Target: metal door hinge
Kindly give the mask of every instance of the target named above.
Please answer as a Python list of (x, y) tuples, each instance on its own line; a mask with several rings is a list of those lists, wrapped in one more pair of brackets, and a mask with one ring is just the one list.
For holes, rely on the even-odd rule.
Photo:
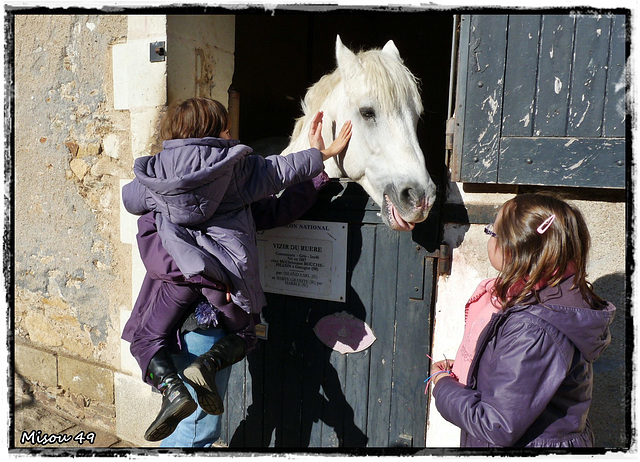
[(437, 272), (438, 276), (449, 275), (451, 274), (451, 265), (452, 260), (451, 249), (449, 245), (445, 243), (440, 245), (438, 251), (436, 251), (437, 265)]
[(455, 121), (455, 117), (452, 117), (447, 120), (446, 125), (446, 150), (448, 151), (452, 151), (453, 149), (454, 139)]

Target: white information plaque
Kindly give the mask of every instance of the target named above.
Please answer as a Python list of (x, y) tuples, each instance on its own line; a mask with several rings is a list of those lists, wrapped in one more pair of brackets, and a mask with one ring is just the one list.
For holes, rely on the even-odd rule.
[(265, 292), (336, 301), (345, 302), (346, 293), (347, 223), (307, 221), (298, 220), (284, 227), (258, 232), (257, 239), (260, 263), (260, 274), (262, 286)]

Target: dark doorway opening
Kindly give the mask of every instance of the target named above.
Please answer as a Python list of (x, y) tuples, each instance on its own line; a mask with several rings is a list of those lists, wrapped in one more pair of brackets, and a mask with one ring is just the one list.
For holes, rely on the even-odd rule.
[(240, 139), (250, 145), (252, 141), (264, 138), (290, 136), (296, 118), (301, 115), (300, 103), (308, 88), (325, 74), (335, 69), (335, 36), (339, 34), (343, 43), (354, 51), (383, 47), (388, 40), (394, 41), (406, 65), (420, 80), (425, 111), (418, 127), (418, 137), (427, 160), (427, 168), (438, 185), (445, 174), (445, 131), (448, 101), (453, 14), (445, 12), (408, 12), (366, 11), (301, 13), (276, 10), (275, 14), (267, 13), (239, 13), (236, 18), (236, 50), (233, 88), (240, 93)]
[[(295, 448), (420, 448), (425, 446), (427, 403), (421, 387), (428, 364), (425, 354), (431, 342), (431, 313), (436, 275), (433, 248), (437, 248), (439, 231), (437, 213), (408, 233), (396, 233), (384, 226), (362, 191), (355, 183), (345, 186), (346, 190), (323, 202), (323, 196), (304, 219), (348, 223), (347, 294), (345, 304), (269, 293), (263, 315), (269, 326), (269, 339), (260, 343), (243, 364), (235, 365), (229, 385), (222, 438), (231, 448), (264, 447)], [(418, 127), (418, 138), (427, 161), (428, 170), (441, 191), (446, 179), (445, 156), (445, 133), (448, 105), (453, 15), (442, 12), (341, 11), (337, 12), (252, 12), (237, 13), (234, 88), (240, 95), (239, 139), (251, 146), (260, 139), (289, 136), (301, 111), (300, 103), (309, 87), (335, 68), (336, 34), (353, 51), (383, 47), (388, 40), (394, 41), (406, 65), (421, 81), (424, 113)], [(340, 355), (320, 342), (312, 329), (323, 316), (344, 312), (368, 323), (378, 337), (372, 347), (358, 354)]]

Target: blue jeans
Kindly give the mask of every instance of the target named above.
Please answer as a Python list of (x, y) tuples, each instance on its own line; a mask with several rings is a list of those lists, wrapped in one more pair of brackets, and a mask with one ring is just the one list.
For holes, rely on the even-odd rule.
[[(221, 416), (206, 414), (199, 405), (195, 412), (181, 422), (170, 436), (162, 441), (161, 447), (209, 447), (218, 440), (221, 432)], [(205, 330), (198, 330), (186, 333), (182, 338), (182, 350), (180, 354), (172, 356), (178, 372), (182, 377), (182, 371), (188, 366), (200, 355), (209, 350), (212, 346), (226, 335), (223, 329), (216, 328)], [(215, 379), (218, 392), (223, 399), (225, 395), (232, 367), (228, 367), (216, 373)], [(195, 400), (196, 394), (192, 387), (185, 383)]]

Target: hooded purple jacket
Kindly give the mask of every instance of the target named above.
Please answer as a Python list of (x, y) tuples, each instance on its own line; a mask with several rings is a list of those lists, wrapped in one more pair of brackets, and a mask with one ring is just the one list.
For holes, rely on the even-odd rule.
[(591, 309), (577, 289), (571, 289), (573, 277), (569, 277), (555, 287), (548, 287), (540, 291), (540, 299), (545, 303), (526, 306), (515, 306), (505, 311), (494, 314), (479, 338), (466, 386), (447, 376), (438, 381), (434, 387), (433, 394), (437, 409), (445, 419), (461, 428), (461, 447), (589, 447), (593, 445), (593, 435), (587, 417), (592, 398), (593, 376), (592, 364), (610, 343), (609, 327), (616, 309), (610, 304), (600, 310)]
[[(130, 343), (134, 342), (135, 334), (141, 323), (145, 322), (145, 315), (151, 304), (155, 299), (155, 293), (162, 282), (177, 284), (185, 283), (184, 275), (180, 271), (174, 261), (164, 248), (158, 234), (155, 218), (156, 214), (151, 212), (143, 215), (138, 219), (138, 227), (137, 242), (143, 262), (147, 271), (131, 315), (123, 328), (122, 338)], [(279, 197), (274, 195), (251, 204), (252, 213), (258, 231), (284, 226), (299, 218), (315, 203), (319, 192), (330, 180), (324, 171), (322, 174), (310, 181), (303, 182), (285, 189)], [(168, 348), (174, 352), (180, 350), (179, 327), (166, 338)], [(148, 358), (137, 357), (142, 370), (146, 371), (151, 354)], [(167, 312), (166, 316), (173, 316)], [(143, 375), (143, 381), (147, 376)]]
[(314, 148), (284, 156), (276, 155), (265, 158), (251, 154), (252, 150), (238, 141), (215, 138), (165, 140), (161, 153), (136, 159), (134, 166), (135, 180), (123, 187), (123, 201), (126, 209), (131, 213), (140, 215), (150, 211), (156, 212), (156, 221), (162, 244), (186, 278), (202, 273), (231, 287), (232, 301), (247, 312), (259, 313), (265, 304), (265, 297), (260, 284), (254, 219), (251, 212), (250, 204), (276, 193), (289, 186), (315, 177), (323, 171), (322, 153)]

